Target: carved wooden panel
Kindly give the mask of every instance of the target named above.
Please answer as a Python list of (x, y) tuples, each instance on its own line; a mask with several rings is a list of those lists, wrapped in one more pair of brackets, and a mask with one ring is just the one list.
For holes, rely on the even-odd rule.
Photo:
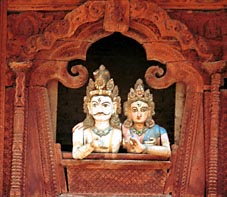
[(167, 176), (167, 173), (170, 163), (161, 162), (155, 161), (145, 161), (143, 160), (139, 161), (133, 160), (135, 161), (124, 160), (124, 162), (117, 160), (113, 161), (107, 160), (85, 160), (81, 161), (74, 161), (73, 163), (69, 163), (65, 160), (64, 163), (67, 167), (67, 176), (68, 182), (69, 194), (94, 195), (113, 195), (111, 194), (120, 195), (154, 195), (152, 194), (160, 195), (164, 195), (164, 188)]
[[(169, 178), (165, 167), (158, 170), (146, 169), (141, 174), (141, 169), (133, 170), (129, 165), (125, 168), (121, 165), (111, 171), (105, 166), (101, 169), (96, 166), (91, 178), (95, 182), (103, 172), (105, 183), (96, 182), (95, 186), (88, 182), (89, 188), (84, 186), (87, 175), (91, 174), (86, 165), (80, 165), (75, 161), (68, 167), (69, 189), (73, 192), (87, 194), (95, 192), (95, 188), (100, 187), (108, 194), (112, 193), (123, 194), (163, 194), (163, 188), (167, 180), (168, 184), (168, 191), (177, 196), (203, 196), (206, 189), (207, 195), (216, 195), (227, 190), (225, 186), (218, 186), (217, 179), (222, 180), (226, 172), (220, 173), (225, 165), (218, 167), (219, 161), (219, 152), (223, 153), (225, 149), (218, 149), (219, 143), (219, 135), (225, 135), (220, 130), (220, 95), (219, 88), (221, 84), (221, 74), (226, 68), (226, 61), (216, 62), (210, 49), (202, 38), (196, 38), (183, 23), (170, 17), (165, 10), (153, 2), (135, 0), (127, 1), (121, 0), (91, 1), (76, 1), (72, 9), (62, 12), (33, 12), (9, 13), (8, 20), (7, 62), (31, 60), (33, 65), (27, 74), (18, 75), (10, 74), (9, 85), (16, 84), (15, 101), (15, 117), (11, 113), (12, 108), (6, 105), (6, 111), (10, 111), (5, 120), (15, 120), (15, 124), (12, 129), (12, 122), (7, 123), (5, 128), (11, 132), (4, 134), (7, 145), (5, 155), (9, 152), (13, 158), (5, 161), (4, 166), (8, 165), (13, 160), (11, 169), (15, 172), (12, 174), (8, 167), (4, 175), (6, 179), (4, 192), (8, 195), (10, 183), (13, 190), (16, 186), (16, 192), (10, 194), (30, 196), (57, 196), (60, 192), (59, 187), (62, 183), (59, 177), (56, 155), (53, 134), (53, 130), (47, 86), (49, 80), (56, 80), (71, 88), (79, 88), (86, 83), (88, 76), (86, 68), (80, 65), (73, 67), (70, 74), (67, 69), (67, 62), (78, 58), (85, 60), (87, 50), (92, 43), (117, 31), (135, 40), (143, 46), (147, 54), (147, 60), (154, 60), (166, 65), (166, 70), (155, 66), (150, 67), (145, 74), (147, 84), (151, 87), (159, 89), (166, 88), (175, 83), (183, 83), (186, 88), (186, 97), (183, 112), (182, 125), (178, 144), (176, 144)], [(166, 6), (171, 5), (176, 7), (184, 5), (203, 8), (208, 1), (191, 1), (177, 2), (170, 0), (166, 2)], [(26, 2), (16, 9), (20, 9), (40, 5), (34, 1)], [(225, 7), (225, 0), (209, 2), (215, 10), (218, 6)], [(132, 187), (135, 181), (140, 182), (149, 188)], [(51, 4), (40, 1), (41, 7), (33, 9), (46, 9)], [(128, 191), (123, 188), (118, 180), (124, 181), (128, 187)], [(114, 187), (106, 185), (110, 177), (114, 182)], [(10, 1), (9, 5), (13, 7), (22, 2)], [(80, 184), (74, 184), (75, 180), (79, 182), (79, 173), (84, 181)], [(16, 102), (22, 98), (28, 105)], [(222, 137), (221, 145), (225, 146), (225, 139)], [(131, 179), (122, 177), (125, 172)], [(154, 176), (158, 175), (156, 179), (150, 176), (150, 171)], [(61, 9), (66, 9), (68, 4), (64, 2), (65, 6)], [(20, 124), (20, 120), (25, 121), (25, 125)], [(24, 91), (28, 87), (28, 96)], [(51, 10), (58, 9), (52, 5)], [(10, 175), (12, 182), (8, 183)], [(4, 93), (2, 85), (0, 91)], [(15, 82), (15, 77), (20, 80)], [(18, 94), (22, 89), (22, 95)], [(7, 96), (7, 102), (11, 102)], [(139, 179), (133, 179), (136, 175)], [(13, 151), (9, 150), (13, 146)], [(157, 180), (159, 184), (154, 184)], [(23, 81), (26, 77), (27, 81)], [(225, 128), (223, 124), (221, 128)], [(84, 167), (83, 171), (80, 167)]]

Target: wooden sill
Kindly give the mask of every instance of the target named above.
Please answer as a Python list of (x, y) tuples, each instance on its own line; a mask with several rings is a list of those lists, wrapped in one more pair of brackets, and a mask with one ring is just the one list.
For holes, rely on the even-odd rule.
[(96, 168), (111, 169), (126, 168), (124, 169), (130, 168), (139, 169), (143, 168), (152, 169), (169, 169), (171, 165), (171, 161), (162, 160), (158, 160), (158, 158), (154, 159), (151, 155), (147, 154), (143, 154), (123, 153), (93, 153), (81, 160), (76, 160), (72, 158), (72, 153), (70, 152), (62, 152), (62, 159), (61, 164), (64, 166), (82, 167), (89, 168)]
[[(164, 161), (168, 161), (167, 159), (159, 156), (154, 156), (149, 154), (145, 154), (127, 153), (92, 153), (85, 158), (83, 159), (95, 159), (112, 160), (147, 160)], [(62, 154), (62, 158), (65, 159), (73, 159), (72, 157), (72, 153), (70, 152), (64, 152), (63, 150)]]

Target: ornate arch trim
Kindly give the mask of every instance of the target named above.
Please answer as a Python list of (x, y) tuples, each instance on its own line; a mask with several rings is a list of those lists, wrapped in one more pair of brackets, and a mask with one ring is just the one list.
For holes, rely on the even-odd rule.
[[(34, 35), (28, 38), (25, 48), (25, 56), (30, 57), (39, 51), (44, 50), (48, 50), (52, 48), (56, 42), (58, 40), (71, 38), (80, 28), (82, 26), (88, 23), (96, 23), (101, 20), (103, 20), (103, 26), (100, 26), (107, 32), (120, 32), (126, 35), (133, 29), (135, 33), (134, 35), (138, 37), (139, 34), (144, 35), (140, 42), (141, 43), (156, 41), (168, 43), (177, 43), (179, 52), (190, 50), (195, 50), (203, 61), (209, 61), (212, 57), (207, 48), (201, 43), (197, 43), (197, 42), (184, 24), (176, 20), (171, 19), (166, 12), (155, 4), (149, 1), (143, 1), (135, 0), (127, 1), (123, 0), (115, 1), (107, 0), (109, 1), (88, 1), (82, 5), (76, 8), (65, 16), (63, 20), (57, 21), (44, 30), (43, 34), (39, 35)], [(107, 6), (111, 8), (107, 15), (107, 11), (106, 13)], [(111, 27), (105, 24), (113, 24)], [(139, 24), (134, 26), (135, 21)], [(118, 23), (122, 24), (119, 27)], [(79, 40), (80, 35), (76, 40)], [(133, 34), (131, 38), (134, 39)], [(94, 32), (90, 32), (91, 35)], [(113, 17), (108, 17), (110, 15)]]

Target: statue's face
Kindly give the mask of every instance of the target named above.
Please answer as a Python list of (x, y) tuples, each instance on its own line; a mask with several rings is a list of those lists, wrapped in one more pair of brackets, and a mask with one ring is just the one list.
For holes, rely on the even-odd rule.
[(132, 119), (134, 123), (144, 123), (150, 114), (150, 110), (148, 104), (142, 101), (136, 101), (132, 103), (131, 104), (131, 109), (130, 107), (131, 115), (131, 119)]
[(109, 96), (93, 96), (91, 99), (90, 103), (88, 105), (89, 112), (93, 117), (96, 120), (109, 120), (112, 115), (115, 111), (115, 106), (112, 100)]

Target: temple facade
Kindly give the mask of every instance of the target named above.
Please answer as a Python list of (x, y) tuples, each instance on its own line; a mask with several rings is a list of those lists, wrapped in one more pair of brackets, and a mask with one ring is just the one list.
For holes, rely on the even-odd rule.
[[(0, 5), (0, 148), (0, 196), (36, 197), (53, 196), (170, 196), (182, 197), (195, 196), (227, 196), (227, 191), (227, 24), (227, 0), (187, 0), (183, 1), (173, 0), (160, 1), (156, 0), (71, 0), (64, 1), (25, 0), (1, 0)], [(93, 153), (83, 160), (72, 159), (72, 126), (84, 119), (83, 102), (88, 81), (93, 71), (103, 64), (109, 70), (118, 87), (122, 103), (127, 99), (127, 93), (138, 78), (142, 78), (147, 88), (152, 89), (155, 105), (155, 121), (165, 127), (169, 135), (171, 146), (171, 156), (169, 160), (155, 159), (147, 154), (129, 154), (120, 149), (119, 153)], [(120, 116), (122, 123), (125, 118), (122, 112)]]

